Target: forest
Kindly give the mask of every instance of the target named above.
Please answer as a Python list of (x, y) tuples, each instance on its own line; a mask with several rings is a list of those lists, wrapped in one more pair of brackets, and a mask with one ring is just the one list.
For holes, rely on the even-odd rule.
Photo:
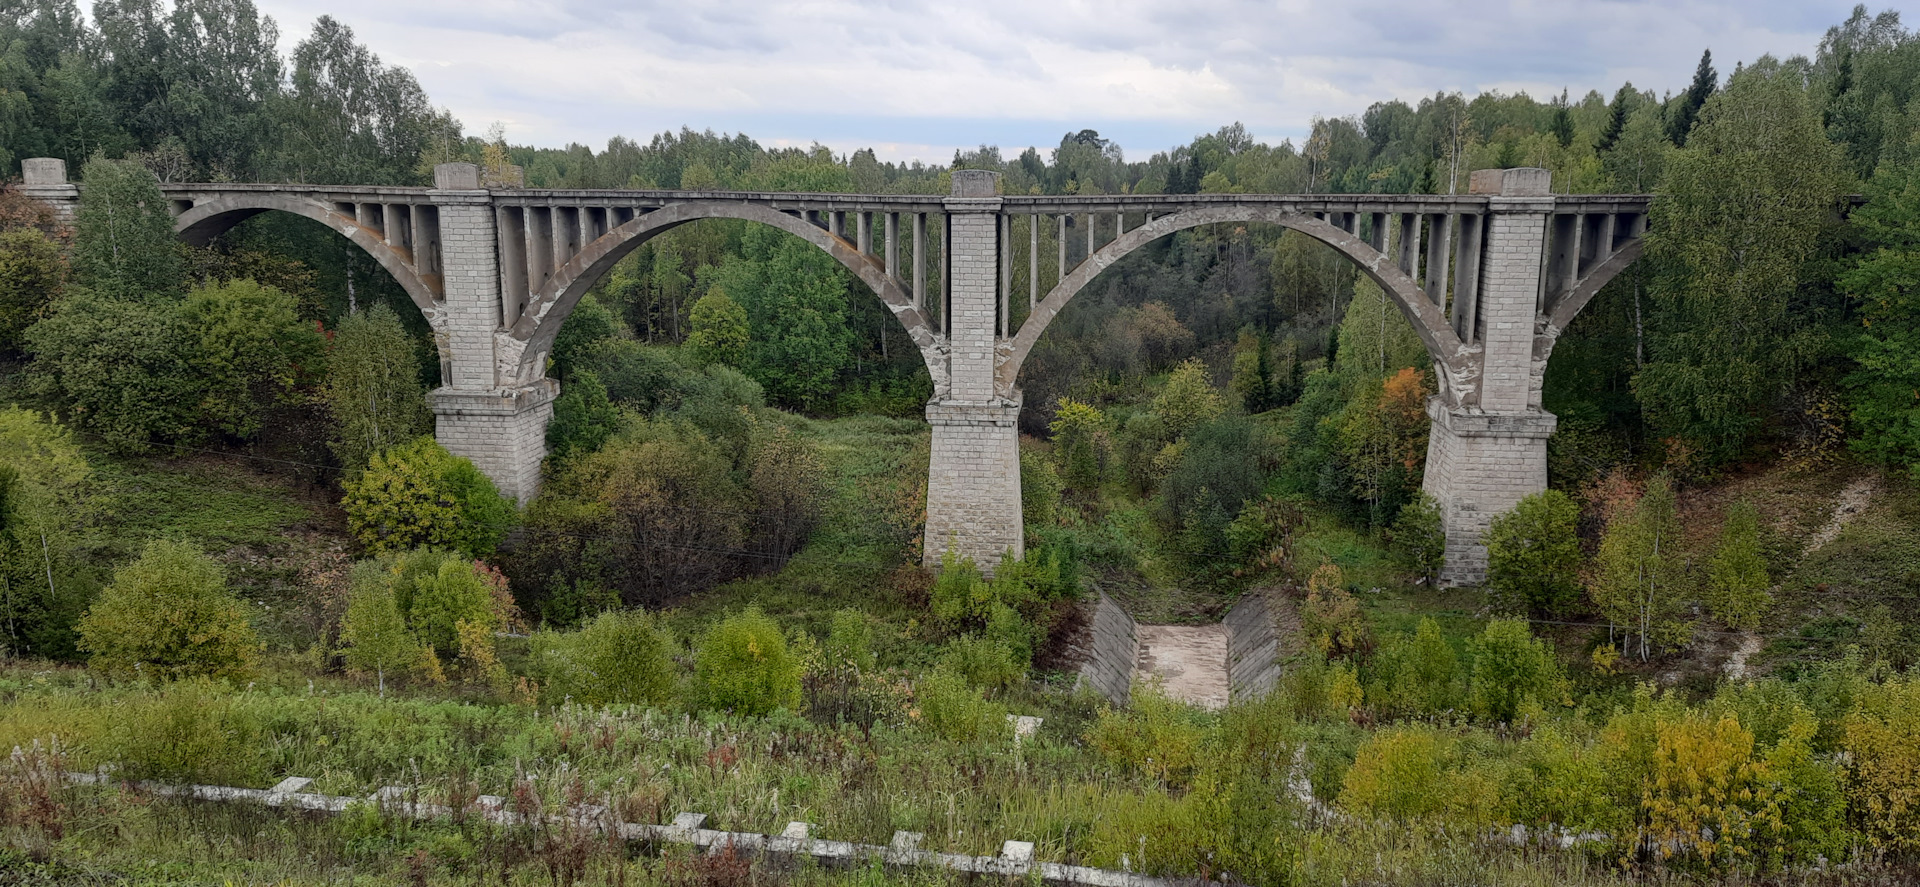
[[(1861, 5), (1808, 55), (1700, 59), (1689, 83), (1597, 85), (1583, 94), (1442, 93), (1314, 122), (1302, 143), (1261, 144), (1236, 123), (1139, 160), (1088, 128), (1041, 149), (980, 145), (936, 166), (690, 129), (565, 148), (521, 144), (438, 109), (416, 79), (326, 15), (284, 56), (277, 24), (240, 0), (0, 0), (0, 711), (0, 884), (944, 884), (965, 878), (935, 869), (825, 866), (622, 842), (546, 819), (521, 828), (466, 814), (486, 794), (533, 815), (587, 808), (632, 824), (703, 812), (710, 828), (773, 834), (802, 821), (818, 836), (883, 845), (904, 830), (932, 851), (993, 855), (1005, 840), (1033, 841), (1035, 859), (1226, 884), (1897, 884), (1920, 878), (1920, 167), (1920, 34)], [(953, 170), (992, 169), (1004, 194), (1463, 193), (1474, 170), (1543, 167), (1558, 193), (1652, 194), (1646, 251), (1561, 334), (1546, 369), (1549, 487), (1493, 521), (1485, 586), (1441, 588), (1441, 513), (1422, 488), (1435, 366), (1395, 303), (1332, 247), (1274, 225), (1212, 224), (1164, 237), (1103, 271), (1046, 330), (1019, 377), (1025, 555), (988, 575), (956, 557), (922, 564), (932, 386), (919, 353), (879, 299), (823, 250), (746, 220), (702, 220), (654, 237), (618, 263), (565, 320), (546, 369), (559, 384), (538, 497), (519, 504), (432, 436), (443, 363), (421, 310), (372, 258), (327, 226), (283, 213), (259, 214), (202, 248), (177, 241), (163, 183), (246, 182), (427, 186), (446, 162), (475, 162), (493, 187), (949, 194)], [(1255, 597), (1273, 610), (1281, 674), (1273, 691), (1208, 709), (1143, 676), (1119, 705), (1078, 682), (1095, 601), (1110, 600), (1142, 625), (1208, 626)], [(169, 797), (154, 787), (186, 783), (264, 789), (293, 776), (356, 802), (334, 816)], [(82, 192), (71, 224), (18, 188), (23, 159), (63, 158)], [(454, 812), (422, 821), (379, 799), (393, 785)], [(1009, 716), (1042, 718), (1032, 736), (1016, 736)]]

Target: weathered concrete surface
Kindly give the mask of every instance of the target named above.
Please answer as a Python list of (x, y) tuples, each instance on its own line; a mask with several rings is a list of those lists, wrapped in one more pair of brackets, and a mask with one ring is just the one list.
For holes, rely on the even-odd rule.
[(1089, 621), (1086, 655), (1079, 672), (1079, 684), (1098, 692), (1117, 705), (1124, 705), (1130, 698), (1131, 681), (1138, 656), (1137, 628), (1134, 620), (1109, 597), (1101, 592), (1095, 604), (1093, 616)]
[(1142, 679), (1151, 676), (1159, 679), (1166, 693), (1174, 699), (1208, 709), (1223, 709), (1230, 699), (1227, 663), (1228, 631), (1224, 624), (1196, 626), (1138, 626), (1139, 650), (1136, 672)]
[(1228, 613), (1222, 624), (1227, 634), (1227, 670), (1229, 700), (1257, 699), (1272, 691), (1280, 677), (1281, 640), (1270, 590), (1254, 589), (1245, 594)]
[[(432, 188), (171, 182), (161, 186), (181, 238), (199, 244), (260, 212), (287, 212), (319, 220), (364, 250), (399, 280), (426, 317), (440, 352), (443, 388), (434, 397), (442, 441), (523, 502), (537, 493), (542, 433), (553, 395), (544, 374), (552, 340), (581, 294), (624, 254), (656, 234), (701, 218), (735, 218), (777, 226), (823, 249), (874, 290), (916, 344), (934, 384), (927, 415), (934, 428), (924, 555), (935, 562), (951, 546), (990, 573), (1005, 553), (1021, 554), (1017, 435), (997, 414), (1018, 410), (1020, 366), (1052, 318), (1103, 270), (1149, 242), (1198, 225), (1259, 221), (1295, 229), (1342, 253), (1382, 287), (1411, 322), (1432, 358), (1440, 391), (1429, 411), (1437, 418), (1424, 485), (1441, 504), (1448, 542), (1444, 582), (1463, 585), (1483, 578), (1485, 554), (1478, 538), (1492, 518), (1544, 484), (1544, 453), (1554, 417), (1541, 410), (1541, 380), (1556, 338), (1595, 291), (1639, 255), (1651, 199), (1643, 195), (1554, 195), (1546, 169), (1476, 170), (1467, 195), (998, 195), (995, 172), (959, 169), (949, 196), (526, 189), (484, 176), (474, 164), (441, 164)], [(1113, 239), (1098, 243), (1103, 226), (1085, 224), (1087, 254), (1070, 268), (1064, 246), (1053, 286), (1014, 329), (1011, 304), (1014, 221), (1023, 216), (1031, 233), (1070, 218), (1114, 219)], [(62, 221), (74, 219), (80, 193), (56, 158), (24, 159), (22, 193), (48, 203)], [(943, 269), (935, 291), (902, 279), (901, 246), (912, 252), (912, 267)], [(1038, 235), (1030, 233), (1028, 280), (1040, 282)], [(920, 234), (943, 231), (938, 247)]]

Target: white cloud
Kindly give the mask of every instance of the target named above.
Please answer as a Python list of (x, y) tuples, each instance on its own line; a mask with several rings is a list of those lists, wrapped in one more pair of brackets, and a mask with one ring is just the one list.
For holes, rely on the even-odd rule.
[[(476, 131), (499, 119), (518, 143), (600, 145), (616, 133), (639, 139), (684, 125), (745, 132), (767, 144), (826, 144), (840, 151), (870, 145), (888, 159), (946, 160), (956, 146), (1050, 147), (1064, 131), (1090, 127), (1119, 134), (1130, 156), (1161, 150), (1236, 119), (1263, 138), (1300, 137), (1313, 117), (1356, 114), (1376, 100), (1421, 98), (1442, 90), (1612, 91), (1625, 79), (1653, 89), (1683, 89), (1702, 48), (1711, 46), (1722, 73), (1762, 53), (1810, 53), (1824, 28), (1845, 18), (1850, 2), (1742, 3), (1731, 0), (1556, 2), (1225, 0), (1173, 2), (826, 0), (780, 3), (703, 0), (634, 3), (620, 8), (574, 0), (427, 0), (402, 4), (338, 0), (332, 13), (386, 60), (411, 67), (432, 96)], [(313, 12), (292, 0), (260, 0), (290, 44), (306, 34)]]

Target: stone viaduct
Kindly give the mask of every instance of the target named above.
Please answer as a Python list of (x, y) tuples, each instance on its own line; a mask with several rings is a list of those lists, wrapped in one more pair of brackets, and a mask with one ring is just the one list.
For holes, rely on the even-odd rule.
[[(1353, 260), (1406, 314), (1431, 355), (1439, 390), (1427, 404), (1432, 426), (1424, 488), (1442, 504), (1447, 537), (1446, 583), (1472, 583), (1484, 576), (1487, 555), (1479, 539), (1493, 517), (1546, 484), (1546, 442), (1556, 418), (1541, 408), (1543, 371), (1558, 335), (1598, 289), (1640, 254), (1650, 199), (1641, 195), (1554, 195), (1545, 169), (1476, 171), (1467, 195), (1126, 195), (998, 196), (991, 171), (956, 170), (949, 196), (487, 188), (472, 163), (437, 166), (433, 188), (339, 187), (280, 184), (163, 184), (181, 239), (202, 245), (250, 216), (271, 211), (291, 212), (326, 224), (372, 255), (406, 290), (434, 330), (444, 385), (430, 395), (438, 439), (524, 503), (536, 493), (556, 384), (545, 376), (546, 357), (559, 328), (582, 295), (621, 258), (656, 234), (702, 218), (744, 219), (774, 226), (814, 244), (850, 270), (884, 302), (921, 352), (935, 391), (925, 410), (933, 432), (925, 536), (929, 562), (951, 546), (991, 570), (1006, 553), (1023, 554), (1017, 429), (1021, 365), (1053, 318), (1105, 268), (1150, 241), (1202, 224), (1264, 222), (1312, 236)], [(60, 160), (27, 159), (23, 189), (71, 220), (79, 197)], [(1058, 270), (1042, 281), (1041, 230), (1057, 228)], [(1028, 305), (1011, 304), (1016, 273), (1028, 276)], [(1014, 268), (1016, 238), (1028, 241), (1028, 268)]]

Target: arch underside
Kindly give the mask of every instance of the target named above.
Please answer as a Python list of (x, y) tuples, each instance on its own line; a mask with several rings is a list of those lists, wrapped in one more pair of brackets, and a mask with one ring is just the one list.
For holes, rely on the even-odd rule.
[(522, 315), (509, 328), (507, 336), (523, 344), (513, 376), (524, 378), (539, 375), (546, 355), (565, 320), (583, 295), (624, 257), (655, 236), (685, 224), (705, 219), (734, 219), (763, 223), (794, 235), (825, 251), (872, 290), (910, 337), (923, 358), (937, 390), (944, 388), (945, 338), (933, 331), (924, 311), (913, 303), (905, 287), (886, 271), (883, 259), (861, 252), (855, 244), (806, 221), (766, 206), (742, 201), (694, 200), (668, 205), (619, 225), (585, 246), (564, 265), (555, 270), (550, 281), (533, 296)]
[(1479, 346), (1464, 344), (1449, 323), (1442, 307), (1429, 300), (1421, 286), (1395, 265), (1391, 259), (1358, 237), (1318, 218), (1274, 207), (1232, 205), (1190, 210), (1154, 219), (1104, 245), (1059, 281), (1033, 311), (1001, 355), (996, 368), (996, 384), (1003, 396), (1012, 396), (1020, 368), (1041, 335), (1067, 303), (1103, 271), (1128, 254), (1153, 241), (1185, 229), (1216, 223), (1264, 222), (1294, 230), (1327, 244), (1351, 260), (1389, 296), (1411, 323), (1441, 375), (1441, 385), (1461, 395), (1476, 390)]
[(245, 220), (269, 211), (286, 212), (320, 222), (341, 235), (367, 253), (399, 283), (432, 326), (437, 328), (443, 311), (438, 277), (418, 275), (411, 251), (387, 243), (381, 233), (319, 202), (303, 198), (271, 194), (252, 193), (244, 196), (222, 197), (198, 203), (175, 219), (175, 233), (182, 241), (195, 246), (204, 246)]

